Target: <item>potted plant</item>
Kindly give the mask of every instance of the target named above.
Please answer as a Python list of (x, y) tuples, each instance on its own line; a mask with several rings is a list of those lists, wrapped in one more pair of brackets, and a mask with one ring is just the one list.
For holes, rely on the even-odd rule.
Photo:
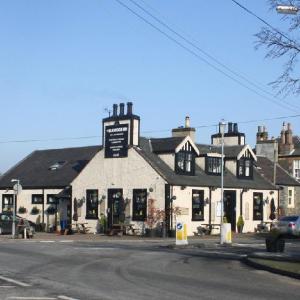
[(32, 216), (33, 215), (35, 215), (39, 214), (40, 210), (35, 206), (34, 206), (31, 211)]
[(49, 215), (54, 215), (56, 212), (56, 208), (52, 206), (50, 206), (46, 209), (46, 213)]
[(238, 219), (237, 225), (238, 233), (242, 233), (244, 225), (244, 221), (242, 215), (240, 215)]
[(20, 208), (19, 206), (18, 213), (20, 214), (24, 214), (28, 211), (27, 210), (25, 207), (21, 206)]

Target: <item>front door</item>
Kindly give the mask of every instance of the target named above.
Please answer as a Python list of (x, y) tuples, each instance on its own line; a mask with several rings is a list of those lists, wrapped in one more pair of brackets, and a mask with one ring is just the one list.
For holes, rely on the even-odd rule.
[(226, 218), (228, 223), (231, 223), (231, 228), (234, 233), (236, 230), (236, 191), (224, 191), (224, 215)]
[(125, 220), (125, 208), (123, 196), (123, 190), (121, 189), (108, 189), (108, 207), (107, 211), (108, 225), (108, 229), (111, 229), (113, 225), (123, 223)]

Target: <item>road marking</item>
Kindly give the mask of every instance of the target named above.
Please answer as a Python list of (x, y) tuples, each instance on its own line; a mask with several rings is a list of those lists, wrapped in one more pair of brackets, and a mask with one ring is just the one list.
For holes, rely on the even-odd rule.
[(41, 240), (40, 243), (53, 243), (56, 241), (50, 240)]
[(69, 297), (61, 295), (57, 297), (58, 299), (69, 300), (80, 300), (78, 299)]
[(31, 285), (24, 283), (20, 281), (9, 278), (2, 276), (0, 276), (0, 278), (1, 280), (15, 284), (19, 286), (26, 287), (30, 287)]
[(10, 296), (12, 297), (8, 297), (7, 299), (11, 299), (26, 300), (57, 300), (57, 298), (43, 297), (26, 297), (14, 296)]
[(0, 285), (0, 289), (3, 288), (14, 288), (17, 286), (5, 285)]
[(63, 243), (71, 243), (75, 241), (73, 240), (61, 240), (58, 242)]

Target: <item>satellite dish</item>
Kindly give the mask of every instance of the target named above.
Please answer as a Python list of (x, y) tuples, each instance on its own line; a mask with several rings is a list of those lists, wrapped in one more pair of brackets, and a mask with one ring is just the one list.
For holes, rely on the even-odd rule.
[(21, 185), (16, 183), (13, 187), (13, 190), (18, 194), (22, 192), (22, 186)]

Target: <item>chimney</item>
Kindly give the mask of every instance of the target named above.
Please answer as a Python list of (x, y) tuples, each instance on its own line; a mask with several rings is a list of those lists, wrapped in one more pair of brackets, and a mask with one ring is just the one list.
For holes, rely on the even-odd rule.
[(119, 116), (124, 116), (124, 105), (125, 107), (124, 103), (120, 103), (119, 108), (120, 106), (120, 111)]
[(288, 123), (287, 125), (287, 129), (285, 133), (285, 142), (286, 144), (291, 145), (293, 144), (292, 134), (291, 123)]
[(284, 121), (281, 132), (281, 137), (280, 142), (282, 145), (286, 143), (286, 139), (285, 135), (286, 129), (286, 125)]
[(117, 106), (117, 104), (113, 104), (113, 117), (117, 117), (118, 104)]
[(266, 131), (266, 127), (264, 126), (258, 126), (258, 131), (256, 135), (256, 142), (267, 141), (268, 139), (268, 132)]
[(190, 126), (190, 119), (188, 115), (185, 119), (185, 127), (180, 127), (173, 129), (172, 130), (172, 137), (183, 137), (190, 136), (194, 143), (195, 141), (195, 132), (196, 132), (195, 128), (191, 127)]
[(233, 124), (234, 123), (230, 122), (228, 124), (228, 133), (232, 133), (233, 131)]
[(132, 115), (133, 111), (133, 103), (131, 102), (127, 102), (127, 115), (130, 116)]

